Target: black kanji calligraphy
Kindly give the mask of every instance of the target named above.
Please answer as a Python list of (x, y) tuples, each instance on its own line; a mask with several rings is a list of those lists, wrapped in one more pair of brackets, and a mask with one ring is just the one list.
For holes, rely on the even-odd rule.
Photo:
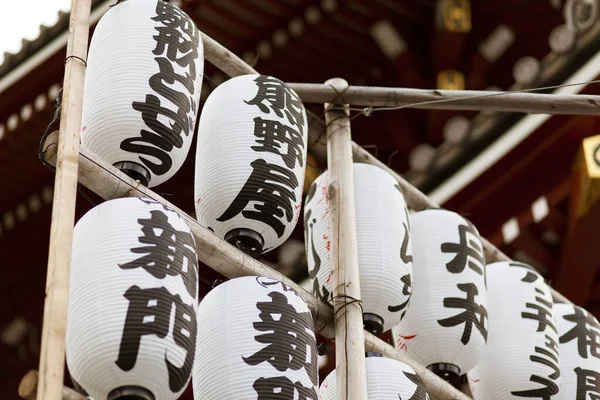
[(314, 224), (318, 221), (314, 217), (311, 221), (312, 210), (308, 209), (305, 214), (304, 225), (308, 227), (305, 231), (305, 240), (309, 245), (310, 250), (308, 256), (312, 256), (313, 262), (313, 269), (309, 271), (309, 278), (313, 280), (313, 294), (323, 301), (329, 302), (330, 298), (330, 293), (326, 288), (324, 284), (322, 286), (317, 276), (321, 268), (321, 259), (315, 247), (313, 234)]
[(547, 376), (540, 376), (533, 373), (530, 377), (530, 381), (541, 385), (542, 386), (532, 389), (511, 392), (514, 396), (528, 398), (539, 398), (543, 400), (550, 400), (552, 396), (558, 393), (559, 387), (556, 382), (560, 375), (558, 348), (558, 343), (546, 333), (545, 338), (545, 347), (535, 346), (535, 353), (529, 357), (532, 362), (539, 363), (551, 368), (552, 372)]
[(402, 242), (400, 255), (401, 259), (405, 264), (412, 263), (413, 259), (412, 255), (407, 254), (410, 237), (410, 232), (408, 227), (406, 223), (403, 223), (405, 233), (404, 234), (403, 242)]
[(483, 250), (479, 236), (475, 228), (469, 221), (466, 225), (462, 224), (458, 226), (459, 239), (459, 243), (442, 243), (441, 250), (444, 253), (453, 253), (457, 255), (451, 261), (446, 264), (447, 270), (452, 273), (461, 273), (467, 266), (480, 275), (484, 275), (485, 260), (483, 254)]
[(395, 306), (388, 306), (388, 311), (393, 312), (397, 312), (402, 311), (401, 319), (403, 318), (406, 312), (406, 309), (410, 301), (412, 292), (411, 276), (410, 274), (406, 274), (401, 277), (401, 281), (403, 284), (402, 294), (405, 296), (408, 296), (407, 300), (399, 305)]
[[(313, 327), (313, 322), (310, 312), (297, 312), (293, 305), (289, 304), (286, 296), (279, 292), (269, 292), (270, 302), (257, 302), (260, 321), (253, 324), (254, 328), (259, 332), (265, 332), (255, 336), (256, 342), (267, 345), (254, 354), (248, 357), (243, 357), (244, 362), (249, 365), (257, 365), (266, 361), (279, 371), (283, 372), (289, 369), (296, 370), (305, 369), (313, 384), (317, 384), (317, 355)], [(306, 361), (308, 356), (311, 361)]]
[(545, 331), (547, 327), (549, 327), (556, 332), (556, 327), (553, 320), (552, 311), (552, 301), (544, 298), (544, 291), (537, 287), (535, 289), (537, 294), (535, 298), (536, 303), (526, 303), (526, 308), (533, 310), (533, 312), (521, 312), (521, 318), (536, 320), (538, 323), (537, 332)]
[(263, 113), (268, 114), (272, 111), (280, 118), (286, 117), (291, 124), (301, 130), (302, 130), (306, 122), (303, 112), (303, 105), (299, 97), (280, 80), (271, 76), (260, 75), (255, 79), (258, 89), (256, 96), (252, 99), (244, 102), (250, 105), (256, 105)]
[(466, 298), (445, 298), (443, 303), (446, 308), (464, 309), (464, 311), (456, 315), (437, 321), (442, 327), (453, 327), (464, 323), (464, 329), (461, 338), (461, 342), (465, 345), (469, 343), (471, 336), (473, 325), (487, 342), (487, 333), (486, 321), (488, 314), (486, 308), (475, 301), (475, 296), (479, 294), (477, 286), (472, 283), (461, 283), (456, 285), (459, 290), (466, 293)]
[(577, 340), (577, 346), (579, 355), (586, 360), (589, 356), (597, 358), (600, 358), (600, 325), (594, 316), (578, 307), (574, 307), (574, 313), (562, 317), (567, 321), (575, 323), (574, 327), (559, 338), (560, 343), (568, 343), (573, 340)]
[[(318, 396), (314, 386), (308, 387), (303, 386), (301, 382), (293, 382), (288, 378), (284, 376), (267, 378), (262, 377), (256, 380), (253, 387), (257, 394), (258, 395), (257, 400), (270, 400), (274, 399), (289, 400), (318, 400)], [(299, 395), (296, 397), (296, 392)]]
[(254, 133), (258, 146), (251, 146), (252, 149), (258, 152), (268, 152), (276, 154), (280, 156), (288, 168), (295, 168), (297, 161), (300, 166), (304, 166), (303, 155), (304, 144), (302, 133), (277, 121), (267, 120), (257, 116), (254, 120)]
[[(252, 173), (234, 200), (221, 216), (216, 219), (221, 222), (232, 219), (240, 213), (247, 218), (263, 222), (271, 227), (280, 238), (284, 234), (285, 226), (280, 219), (285, 217), (290, 223), (294, 216), (293, 210), (296, 197), (294, 190), (298, 185), (298, 180), (292, 171), (277, 165), (268, 163), (262, 159), (257, 159), (250, 164), (253, 168)], [(251, 202), (255, 202), (254, 208), (249, 210), (244, 209)]]
[(417, 386), (417, 387), (414, 393), (408, 400), (429, 400), (429, 397), (425, 389), (424, 384), (421, 378), (415, 373), (410, 373), (403, 370), (403, 374), (413, 383)]
[(258, 284), (265, 288), (273, 287), (278, 285), (281, 286), (282, 290), (286, 292), (292, 292), (296, 295), (298, 295), (296, 291), (290, 286), (278, 280), (266, 277), (257, 277), (256, 280)]
[(576, 398), (573, 400), (600, 400), (600, 373), (596, 371), (577, 367), (573, 369), (577, 376), (577, 385)]
[[(198, 51), (200, 36), (192, 20), (182, 12), (166, 2), (157, 1), (156, 16), (151, 19), (159, 23), (154, 27), (158, 34), (152, 37), (157, 41), (153, 53), (159, 71), (149, 78), (149, 86), (155, 92), (146, 94), (144, 101), (134, 101), (131, 108), (140, 112), (147, 129), (142, 129), (139, 137), (130, 137), (123, 140), (120, 145), (121, 150), (152, 157), (139, 157), (145, 166), (155, 174), (162, 175), (168, 172), (172, 165), (172, 159), (169, 153), (174, 147), (182, 148), (184, 141), (182, 135), (188, 136), (194, 131), (195, 115), (198, 105), (194, 98), (194, 89), (198, 77), (195, 64), (199, 56)], [(172, 87), (178, 82), (185, 90), (180, 92)], [(175, 72), (174, 63), (178, 65), (178, 70), (184, 69), (184, 75)]]
[(144, 255), (132, 261), (118, 266), (123, 269), (142, 268), (158, 279), (163, 279), (167, 276), (181, 276), (187, 290), (192, 297), (196, 298), (198, 264), (193, 237), (191, 233), (177, 230), (169, 223), (167, 215), (159, 210), (152, 210), (148, 219), (141, 218), (137, 221), (142, 227), (142, 236), (139, 237), (139, 241), (143, 246), (131, 249), (132, 253)]
[(164, 339), (170, 331), (171, 313), (174, 305), (175, 309), (174, 323), (172, 331), (175, 344), (186, 352), (186, 357), (181, 367), (177, 366), (169, 361), (169, 353), (165, 354), (165, 361), (169, 375), (169, 386), (172, 392), (177, 392), (182, 389), (190, 376), (196, 348), (196, 314), (193, 306), (183, 303), (178, 295), (172, 295), (165, 287), (142, 289), (134, 285), (125, 292), (124, 296), (129, 302), (116, 364), (124, 371), (130, 371), (135, 367), (142, 337), (148, 335), (154, 335), (159, 338)]

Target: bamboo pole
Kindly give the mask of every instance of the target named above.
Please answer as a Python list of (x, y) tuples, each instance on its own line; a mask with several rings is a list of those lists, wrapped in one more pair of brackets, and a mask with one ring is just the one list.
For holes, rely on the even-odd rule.
[[(106, 200), (124, 197), (144, 197), (153, 199), (175, 210), (186, 220), (194, 237), (199, 260), (230, 279), (245, 276), (263, 276), (279, 280), (294, 288), (307, 303), (315, 322), (316, 331), (324, 337), (331, 339), (335, 336), (332, 308), (315, 297), (290, 279), (250, 257), (228, 243), (221, 240), (188, 215), (151, 190), (135, 181), (85, 148), (80, 148), (79, 182)], [(420, 374), (428, 391), (434, 400), (471, 400), (467, 396), (389, 345), (368, 332), (364, 332), (366, 350), (380, 353), (408, 364)], [(44, 145), (46, 160), (52, 165), (56, 165), (57, 132), (53, 132), (47, 139)]]
[(79, 158), (79, 137), (81, 122), (85, 65), (87, 50), (91, 0), (72, 0), (63, 86), (63, 94), (57, 157), (49, 251), (40, 361), (39, 368), (40, 372), (38, 400), (58, 400), (62, 398), (65, 351), (65, 339), (70, 274), (72, 239), (75, 211)]
[(375, 107), (401, 107), (423, 109), (434, 109), (490, 111), (554, 114), (579, 115), (600, 115), (600, 96), (590, 95), (577, 95), (545, 94), (521, 92), (483, 91), (465, 90), (433, 90), (385, 87), (354, 86), (342, 87), (337, 85), (305, 83), (287, 83), (300, 97), (304, 103), (321, 103), (335, 101), (342, 96), (345, 102), (351, 105)]
[[(325, 103), (325, 118), (326, 122), (328, 166), (330, 182), (328, 191), (329, 199), (329, 215), (331, 230), (331, 254), (332, 284), (335, 325), (337, 397), (340, 400), (367, 400), (364, 334), (360, 288), (355, 213), (353, 164), (351, 144), (351, 136), (348, 105), (339, 104), (339, 98), (337, 103)], [(339, 77), (327, 81), (327, 83), (342, 87), (347, 86), (347, 82)]]
[[(25, 400), (35, 400), (37, 395), (39, 380), (39, 375), (38, 371), (31, 370), (22, 378), (18, 389), (18, 393), (21, 398)], [(62, 389), (61, 400), (86, 400), (86, 397), (80, 394), (74, 390), (63, 385)]]

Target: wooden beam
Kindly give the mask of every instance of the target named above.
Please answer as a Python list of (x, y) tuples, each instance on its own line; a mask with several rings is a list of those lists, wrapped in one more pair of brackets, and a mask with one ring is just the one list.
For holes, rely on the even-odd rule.
[[(154, 192), (135, 181), (85, 148), (80, 148), (79, 182), (106, 200), (125, 197), (141, 197), (153, 199), (175, 210), (187, 223), (195, 239), (197, 252), (200, 261), (230, 279), (243, 276), (263, 276), (278, 280), (294, 288), (307, 303), (314, 319), (316, 332), (325, 337), (331, 339), (335, 336), (333, 324), (334, 316), (332, 308), (316, 298), (310, 293), (282, 274), (268, 267), (216, 237), (212, 232), (202, 226), (193, 218)], [(432, 399), (445, 400), (472, 400), (419, 364), (405, 356), (404, 352), (399, 351), (368, 332), (364, 332), (365, 350), (380, 353), (408, 364), (421, 376)], [(51, 165), (56, 165), (56, 155), (57, 133), (53, 132), (45, 141), (46, 159)]]
[[(31, 370), (23, 377), (19, 385), (18, 393), (21, 398), (25, 400), (35, 400), (38, 391), (39, 379), (39, 375), (37, 371)], [(86, 397), (80, 394), (74, 390), (63, 386), (62, 389), (60, 400), (86, 400)]]
[(58, 400), (62, 399), (65, 352), (65, 341), (71, 260), (71, 253), (77, 189), (78, 166), (84, 80), (89, 29), (89, 20), (91, 8), (91, 0), (72, 0), (67, 49), (67, 54), (63, 88), (62, 109), (58, 147), (55, 184), (46, 286), (46, 298), (44, 312), (40, 361), (40, 374), (38, 400)]

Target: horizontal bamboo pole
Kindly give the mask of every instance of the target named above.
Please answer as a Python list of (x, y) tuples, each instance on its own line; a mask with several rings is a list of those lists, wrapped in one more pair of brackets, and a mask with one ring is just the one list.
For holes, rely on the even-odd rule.
[[(263, 276), (279, 280), (294, 288), (307, 303), (315, 321), (315, 327), (318, 333), (327, 338), (331, 339), (335, 337), (332, 308), (318, 299), (287, 277), (252, 258), (226, 242), (218, 238), (211, 232), (202, 226), (193, 218), (151, 190), (138, 183), (85, 148), (80, 147), (79, 182), (106, 200), (125, 197), (145, 197), (153, 199), (175, 210), (186, 220), (194, 237), (199, 260), (230, 279), (245, 276)], [(377, 352), (406, 363), (418, 372), (433, 399), (444, 400), (470, 400), (470, 398), (389, 345), (365, 330), (365, 348), (369, 351)], [(42, 148), (46, 149), (45, 158), (51, 165), (55, 165), (56, 159), (57, 132), (53, 132), (46, 140)]]
[[(30, 370), (21, 380), (18, 390), (18, 394), (22, 399), (27, 400), (35, 400), (37, 395), (38, 386), (39, 380), (39, 373), (35, 370)], [(86, 397), (80, 394), (74, 390), (63, 385), (62, 391), (62, 395), (61, 400), (86, 400)]]
[(304, 103), (318, 103), (331, 102), (342, 97), (344, 102), (355, 106), (384, 107), (401, 107), (406, 108), (460, 110), (512, 112), (531, 113), (581, 115), (600, 115), (600, 96), (590, 95), (566, 95), (516, 92), (457, 90), (433, 90), (402, 88), (358, 86), (338, 87), (334, 85), (306, 83), (286, 83), (289, 87), (296, 91)]

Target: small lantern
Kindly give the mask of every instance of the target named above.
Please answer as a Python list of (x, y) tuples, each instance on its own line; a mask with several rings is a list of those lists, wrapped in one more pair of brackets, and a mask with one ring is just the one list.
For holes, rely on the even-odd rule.
[[(410, 300), (411, 293), (412, 249), (407, 207), (397, 182), (392, 176), (380, 168), (367, 164), (354, 163), (354, 190), (361, 296), (365, 327), (376, 335), (390, 329), (402, 319)], [(329, 206), (328, 190), (329, 180), (329, 173), (325, 172), (316, 179), (307, 195), (304, 214), (305, 244), (308, 257), (309, 276), (312, 281), (314, 294), (323, 300), (331, 302), (331, 284)]]
[[(410, 366), (396, 360), (380, 357), (367, 357), (365, 361), (367, 380), (367, 387), (368, 399), (381, 400), (429, 400), (429, 396), (426, 391), (423, 383), (421, 379)], [(319, 391), (319, 400), (336, 400), (339, 398), (336, 390), (336, 372), (334, 369), (326, 378), (321, 385)]]
[(155, 186), (171, 178), (183, 164), (191, 144), (198, 111), (203, 71), (203, 46), (200, 34), (190, 17), (175, 6), (162, 0), (128, 0), (114, 6), (100, 19), (90, 43), (85, 80), (82, 121), (82, 144), (108, 162), (147, 186)]
[(597, 319), (583, 308), (570, 304), (562, 304), (554, 303), (553, 310), (556, 321), (559, 340), (560, 362), (561, 377), (560, 392), (552, 398), (554, 400), (586, 400), (600, 397), (600, 325)]
[[(469, 384), (474, 400), (503, 399), (521, 400), (525, 398), (549, 399), (559, 392), (560, 382), (559, 344), (553, 312), (551, 291), (537, 271), (526, 264), (510, 261), (489, 264), (487, 269), (489, 328), (488, 342), (480, 362), (468, 374)], [(568, 399), (575, 400), (574, 396)]]
[(263, 277), (242, 277), (225, 282), (213, 289), (201, 302), (198, 309), (198, 333), (196, 357), (193, 375), (194, 398), (199, 399), (284, 399), (317, 399), (318, 371), (316, 342), (313, 319), (306, 303), (292, 288), (276, 280)]
[(106, 202), (95, 207), (79, 220), (74, 231), (66, 343), (67, 364), (74, 381), (92, 398), (109, 400), (130, 399), (140, 400), (177, 399), (185, 389), (191, 376), (196, 346), (196, 317), (198, 289), (198, 264), (194, 240), (189, 228), (178, 214), (158, 203), (147, 199), (125, 198)]
[(196, 213), (198, 221), (221, 238), (231, 243), (252, 256), (256, 256), (279, 246), (289, 237), (299, 218), (306, 163), (307, 131), (307, 121), (304, 107), (297, 94), (278, 79), (263, 75), (244, 75), (230, 79), (222, 84), (208, 97), (200, 117), (196, 157), (195, 194)]
[(406, 352), (408, 356), (452, 383), (457, 383), (459, 377), (475, 366), (483, 353), (488, 335), (487, 292), (485, 282), (486, 269), (482, 243), (477, 229), (468, 221), (456, 213), (440, 209), (429, 209), (412, 214), (410, 218), (413, 240), (413, 295), (405, 317), (393, 330), (394, 341), (398, 349)]

